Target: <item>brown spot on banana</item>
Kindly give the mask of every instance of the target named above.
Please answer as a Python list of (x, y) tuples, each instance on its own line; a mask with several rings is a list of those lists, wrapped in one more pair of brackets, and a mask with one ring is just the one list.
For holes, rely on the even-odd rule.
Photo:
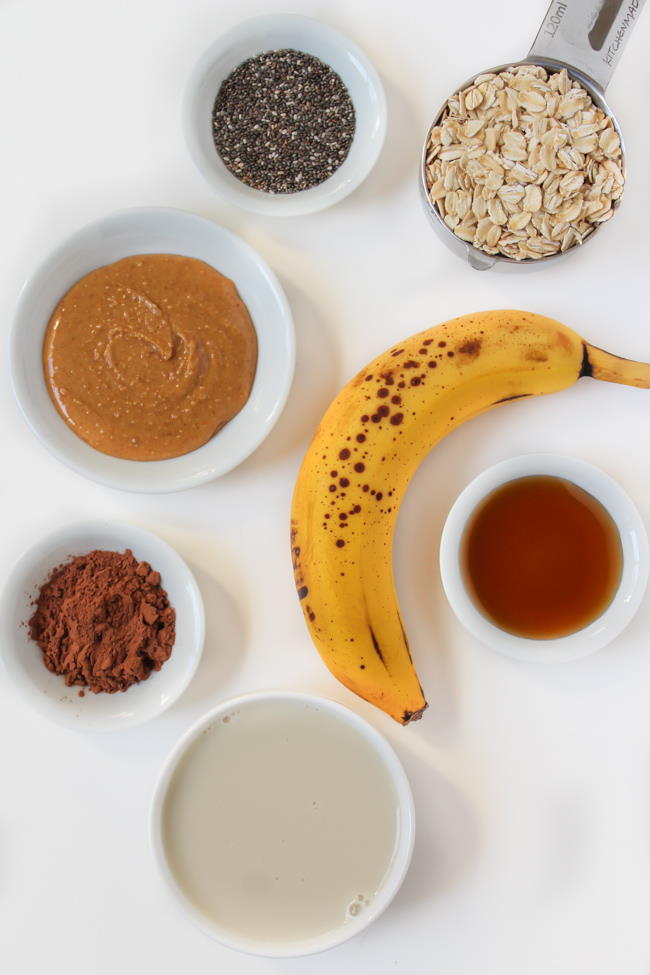
[(548, 356), (545, 351), (540, 349), (532, 348), (527, 350), (524, 356), (525, 360), (535, 362), (543, 363), (548, 361)]
[(299, 594), (305, 589), (305, 596), (308, 590), (305, 584), (301, 559), (301, 547), (297, 544), (298, 530), (296, 521), (292, 519), (291, 526), (291, 541), (292, 563), (294, 574), (294, 580), (300, 601), (305, 598)]
[(498, 405), (504, 403), (522, 398), (526, 398), (531, 396), (531, 393), (522, 393), (520, 394), (516, 394), (503, 397), (495, 401), (493, 405)]
[(478, 356), (480, 352), (482, 343), (480, 339), (470, 339), (472, 340), (467, 340), (457, 348), (458, 353), (474, 358)]
[(369, 626), (369, 630), (372, 642), (375, 652), (383, 665), (386, 666), (385, 660), (378, 642), (376, 638), (375, 634), (371, 626)]
[(558, 330), (556, 334), (556, 340), (558, 344), (566, 351), (571, 352), (573, 348), (572, 340), (564, 331)]

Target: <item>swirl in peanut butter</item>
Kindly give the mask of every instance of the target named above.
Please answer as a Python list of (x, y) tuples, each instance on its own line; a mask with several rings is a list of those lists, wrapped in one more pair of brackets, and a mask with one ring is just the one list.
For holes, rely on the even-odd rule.
[(257, 363), (257, 338), (250, 316), (233, 282), (202, 261), (174, 255), (156, 254), (129, 257), (91, 272), (75, 284), (60, 301), (48, 324), (43, 351), (45, 376), (51, 398), (67, 425), (83, 440), (99, 451), (119, 458), (143, 461), (167, 459), (185, 454), (203, 445), (242, 409), (250, 394)]

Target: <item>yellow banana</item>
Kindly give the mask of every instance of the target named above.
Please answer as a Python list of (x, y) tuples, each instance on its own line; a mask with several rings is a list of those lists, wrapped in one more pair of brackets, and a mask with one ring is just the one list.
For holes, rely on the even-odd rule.
[(420, 717), (427, 706), (412, 660), (396, 597), (392, 568), (392, 539), (399, 508), (410, 479), (425, 455), (439, 440), (466, 420), (513, 399), (562, 391), (584, 376), (650, 389), (650, 365), (622, 359), (594, 347), (559, 322), (531, 313), (503, 309), (463, 316), (420, 333), (387, 350), (353, 378), (329, 407), (305, 456), (295, 487), (292, 508), (292, 548), (296, 586), (310, 634), (326, 665), (344, 685), (404, 724)]

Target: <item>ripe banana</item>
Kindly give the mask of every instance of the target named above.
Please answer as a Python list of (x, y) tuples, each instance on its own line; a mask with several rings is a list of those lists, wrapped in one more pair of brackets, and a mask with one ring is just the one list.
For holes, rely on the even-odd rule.
[(386, 351), (355, 376), (330, 405), (305, 456), (295, 487), (292, 508), (292, 549), (296, 586), (310, 634), (326, 665), (344, 685), (403, 724), (419, 718), (427, 705), (413, 664), (397, 601), (392, 570), (392, 539), (399, 508), (410, 479), (427, 452), (447, 434), (467, 420), (497, 406), (519, 398), (561, 391), (583, 376), (650, 389), (650, 365), (622, 359), (591, 346), (559, 322), (528, 312), (501, 310), (463, 316), (413, 336)]

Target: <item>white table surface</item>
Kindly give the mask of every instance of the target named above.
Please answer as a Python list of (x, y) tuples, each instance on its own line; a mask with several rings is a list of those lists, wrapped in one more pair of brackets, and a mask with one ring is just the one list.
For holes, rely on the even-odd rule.
[[(104, 213), (133, 205), (171, 205), (211, 217), (248, 240), (278, 273), (295, 314), (298, 353), (295, 383), (285, 413), (264, 445), (233, 473), (197, 490), (168, 496), (127, 495), (86, 482), (53, 460), (28, 431), (12, 401), (5, 370), (0, 387), (2, 538), (0, 556), (3, 579), (20, 552), (55, 525), (98, 514), (144, 524), (175, 545), (197, 574), (207, 606), (207, 645), (196, 679), (174, 708), (145, 727), (107, 736), (80, 735), (49, 725), (0, 680), (0, 966), (6, 975), (220, 972), (247, 975), (434, 971), (450, 975), (612, 975), (649, 975), (650, 953), (647, 913), (650, 892), (650, 596), (627, 632), (604, 652), (570, 665), (547, 667), (514, 663), (476, 644), (453, 618), (440, 588), (437, 541), (447, 510), (465, 482), (493, 462), (530, 450), (568, 452), (603, 467), (629, 491), (650, 526), (650, 393), (586, 381), (559, 396), (513, 404), (466, 424), (432, 452), (413, 481), (400, 516), (394, 557), (399, 595), (430, 708), (422, 722), (405, 729), (351, 695), (329, 675), (310, 643), (293, 588), (288, 545), (288, 517), (292, 485), (304, 451), (324, 409), (342, 384), (375, 354), (406, 335), (458, 314), (501, 306), (522, 307), (559, 318), (594, 342), (624, 355), (650, 359), (648, 295), (650, 12), (643, 13), (609, 91), (627, 140), (629, 176), (623, 210), (587, 249), (548, 269), (514, 275), (473, 272), (442, 246), (427, 225), (416, 194), (417, 160), (430, 117), (449, 90), (477, 70), (525, 55), (547, 3), (467, 0), (461, 5), (387, 0), (283, 0), (281, 10), (313, 14), (349, 34), (372, 58), (386, 86), (389, 109), (388, 142), (375, 170), (360, 189), (331, 211), (292, 220), (257, 219), (222, 204), (195, 170), (186, 152), (179, 123), (179, 95), (195, 59), (214, 37), (246, 16), (275, 10), (271, 0), (4, 0), (0, 4), (0, 63), (2, 207), (0, 313), (4, 343), (18, 289), (37, 261), (63, 236)], [(266, 687), (295, 688), (328, 695), (358, 710), (392, 741), (412, 781), (419, 823), (414, 862), (402, 890), (381, 920), (347, 945), (313, 958), (274, 961), (238, 955), (207, 939), (182, 916), (157, 878), (148, 843), (148, 802), (161, 764), (180, 734), (213, 704), (233, 694)]]

